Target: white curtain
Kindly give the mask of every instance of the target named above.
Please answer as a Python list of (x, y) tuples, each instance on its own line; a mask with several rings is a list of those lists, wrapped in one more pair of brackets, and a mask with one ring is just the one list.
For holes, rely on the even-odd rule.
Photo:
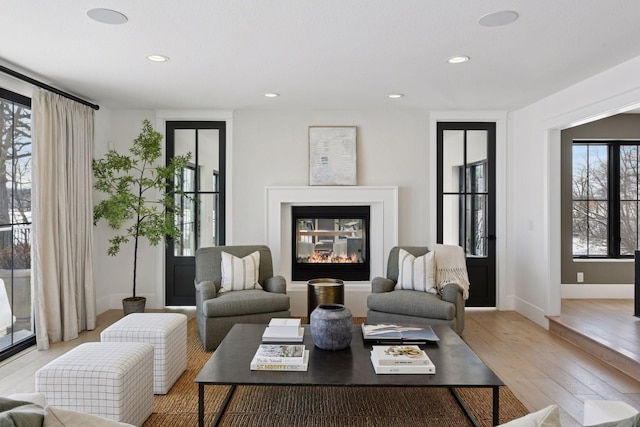
[(50, 343), (70, 340), (78, 337), (79, 331), (95, 329), (96, 319), (95, 289), (92, 264), (92, 210), (92, 170), (94, 127), (94, 112), (91, 108), (53, 93), (37, 89), (32, 100), (33, 194), (32, 206), (33, 218), (33, 252), (32, 269), (37, 349), (47, 349)]

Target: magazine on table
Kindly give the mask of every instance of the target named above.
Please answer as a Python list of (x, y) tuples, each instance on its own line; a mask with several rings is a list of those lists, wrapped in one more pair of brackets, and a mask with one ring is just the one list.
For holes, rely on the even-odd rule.
[(375, 341), (381, 343), (416, 343), (416, 344), (439, 341), (439, 338), (430, 326), (418, 326), (390, 324), (362, 324), (362, 331), (364, 340)]

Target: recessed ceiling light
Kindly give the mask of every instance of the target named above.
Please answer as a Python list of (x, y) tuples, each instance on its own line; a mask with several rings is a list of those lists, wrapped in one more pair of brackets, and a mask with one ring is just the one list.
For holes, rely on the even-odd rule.
[(170, 59), (166, 56), (157, 54), (150, 54), (152, 55), (147, 55), (146, 57), (149, 61), (156, 62), (165, 62), (169, 60)]
[(466, 56), (455, 56), (447, 59), (447, 62), (451, 64), (457, 64), (467, 62), (470, 60), (470, 57)]
[(492, 13), (482, 16), (479, 20), (479, 24), (483, 26), (491, 27), (507, 25), (517, 20), (519, 16), (517, 12), (511, 11), (502, 11), (498, 12)]
[(280, 96), (280, 94), (272, 92), (268, 92), (270, 93), (265, 93), (264, 96), (270, 98), (275, 98)]
[(395, 94), (389, 94), (388, 97), (392, 99), (396, 99), (404, 97), (404, 94), (397, 93)]
[(123, 14), (119, 12), (113, 10), (101, 8), (94, 8), (87, 11), (87, 15), (92, 19), (99, 22), (107, 24), (122, 24), (127, 22), (128, 18)]

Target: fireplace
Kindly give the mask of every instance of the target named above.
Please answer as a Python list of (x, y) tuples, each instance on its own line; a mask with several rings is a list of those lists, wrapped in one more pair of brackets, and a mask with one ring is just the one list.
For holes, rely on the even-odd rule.
[(291, 206), (292, 244), (292, 280), (297, 281), (325, 278), (360, 281), (369, 280), (370, 276), (370, 251), (369, 238), (370, 206), (321, 206)]

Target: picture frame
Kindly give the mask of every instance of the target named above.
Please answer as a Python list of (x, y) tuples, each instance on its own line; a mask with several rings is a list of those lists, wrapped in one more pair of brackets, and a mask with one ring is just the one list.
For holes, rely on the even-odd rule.
[(309, 126), (309, 186), (344, 186), (357, 185), (356, 155), (357, 135), (357, 126)]

